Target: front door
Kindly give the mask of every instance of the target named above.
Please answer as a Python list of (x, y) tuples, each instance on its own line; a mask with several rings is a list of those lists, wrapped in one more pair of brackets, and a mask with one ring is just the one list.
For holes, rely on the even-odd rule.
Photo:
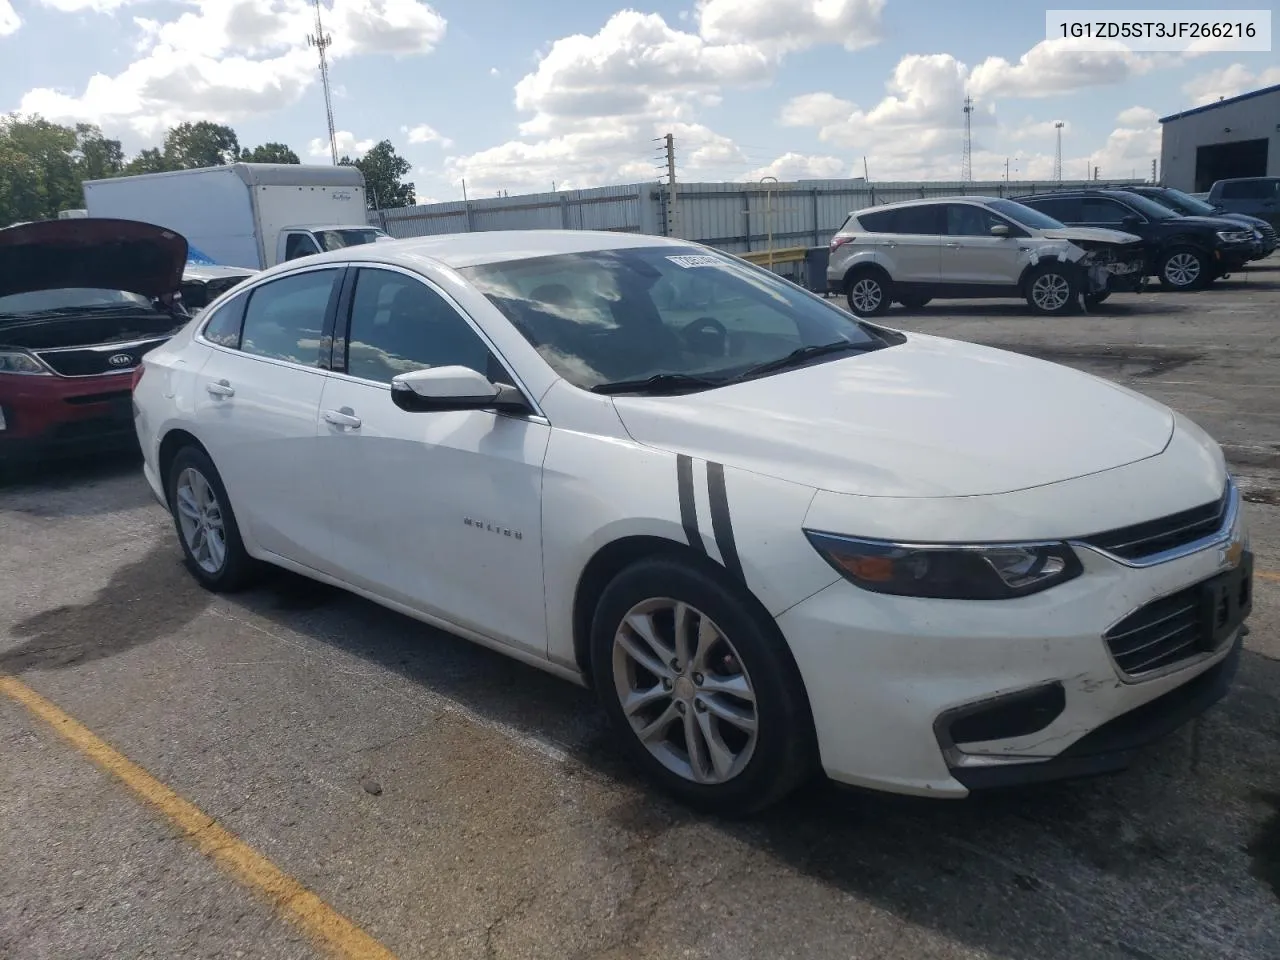
[(322, 507), (324, 493), (315, 478), (316, 422), (325, 376), (318, 362), (326, 314), (335, 302), (341, 268), (328, 267), (287, 275), (255, 287), (220, 307), (205, 329), (205, 336), (214, 346), (199, 373), (195, 401), (195, 418), (200, 436), (224, 482), (240, 525), (265, 550), (323, 570), (330, 545)]
[[(946, 205), (946, 232), (943, 238), (941, 275), (943, 283), (993, 287), (1017, 287), (1023, 263), (1020, 238), (1025, 238), (1025, 232), (982, 206), (975, 204), (954, 203)], [(991, 228), (1002, 225), (1008, 232), (1005, 236), (992, 235)]]
[(419, 276), (392, 268), (365, 268), (357, 271), (349, 312), (349, 331), (335, 340), (334, 371), (325, 378), (318, 425), (323, 476), (329, 491), (329, 525), (336, 557), (348, 582), (392, 600), (542, 655), (546, 647), (542, 560), (541, 473), (551, 427), (543, 420), (484, 411), (408, 412), (393, 404), (389, 381), (398, 374), (431, 366), (464, 365), (506, 383), (512, 380), (477, 331), (449, 299)]

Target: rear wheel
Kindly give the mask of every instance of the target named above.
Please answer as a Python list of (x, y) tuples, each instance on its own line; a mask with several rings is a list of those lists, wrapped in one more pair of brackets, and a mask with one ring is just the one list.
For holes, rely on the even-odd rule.
[(1158, 274), (1162, 286), (1169, 290), (1192, 290), (1200, 288), (1212, 280), (1209, 264), (1203, 253), (1191, 247), (1181, 247), (1169, 251), (1160, 263)]
[(187, 566), (201, 585), (214, 592), (230, 592), (243, 588), (252, 580), (258, 566), (244, 549), (233, 510), (218, 472), (207, 455), (197, 447), (187, 446), (177, 453), (168, 471), (168, 499)]
[(1025, 296), (1028, 304), (1037, 313), (1043, 315), (1061, 315), (1069, 313), (1075, 308), (1078, 295), (1075, 279), (1071, 273), (1058, 263), (1047, 263), (1034, 267), (1027, 277), (1025, 283)]
[(850, 276), (846, 286), (846, 295), (850, 311), (857, 316), (876, 316), (884, 314), (890, 307), (892, 299), (886, 274), (876, 269), (865, 269)]
[(771, 805), (796, 788), (814, 770), (817, 756), (807, 701), (799, 673), (773, 623), (756, 611), (750, 597), (721, 577), (677, 556), (644, 559), (620, 573), (602, 593), (592, 624), (592, 670), (597, 692), (632, 762), (661, 787), (693, 807), (725, 813), (750, 813)]

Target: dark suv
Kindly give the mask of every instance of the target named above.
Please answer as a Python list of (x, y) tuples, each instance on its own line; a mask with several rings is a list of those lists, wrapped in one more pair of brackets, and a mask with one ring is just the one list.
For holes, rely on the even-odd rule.
[(1181, 216), (1161, 204), (1128, 191), (1117, 189), (1089, 189), (1019, 197), (1018, 201), (1070, 225), (1105, 227), (1122, 230), (1142, 237), (1145, 246), (1147, 275), (1157, 277), (1164, 288), (1174, 290), (1199, 289), (1243, 266), (1256, 254), (1254, 232), (1237, 221), (1213, 217)]
[(1280, 244), (1276, 230), (1267, 220), (1245, 214), (1227, 211), (1174, 188), (1148, 185), (1126, 187), (1125, 190), (1148, 198), (1184, 216), (1208, 216), (1237, 221), (1257, 231), (1258, 253), (1253, 259), (1262, 259), (1271, 254)]

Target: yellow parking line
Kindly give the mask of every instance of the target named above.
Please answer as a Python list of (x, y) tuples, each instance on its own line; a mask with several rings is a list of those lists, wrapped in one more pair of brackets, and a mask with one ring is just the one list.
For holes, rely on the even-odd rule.
[(196, 848), (241, 883), (265, 897), (279, 913), (302, 928), (317, 944), (337, 957), (353, 960), (395, 960), (388, 949), (210, 817), (121, 754), (65, 712), (13, 677), (0, 674), (0, 690), (46, 723), (101, 769), (117, 778), (135, 794), (167, 818)]

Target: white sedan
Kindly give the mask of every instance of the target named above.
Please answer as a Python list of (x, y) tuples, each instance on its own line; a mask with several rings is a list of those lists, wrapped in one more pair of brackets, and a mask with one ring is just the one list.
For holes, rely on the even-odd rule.
[(918, 795), (961, 798), (974, 789), (1119, 769), (1136, 750), (1209, 707), (1231, 684), (1249, 611), (1252, 563), (1239, 498), (1218, 444), (1182, 415), (1108, 381), (1020, 355), (870, 324), (745, 261), (686, 241), (611, 233), (517, 231), (430, 237), (353, 247), (271, 267), (221, 297), (179, 335), (149, 354), (135, 376), (136, 425), (150, 487), (171, 512), (192, 574), (212, 591), (242, 588), (264, 561), (342, 588), (597, 690), (628, 754), (658, 783), (696, 807), (749, 812), (779, 799), (819, 769), (838, 782)]

